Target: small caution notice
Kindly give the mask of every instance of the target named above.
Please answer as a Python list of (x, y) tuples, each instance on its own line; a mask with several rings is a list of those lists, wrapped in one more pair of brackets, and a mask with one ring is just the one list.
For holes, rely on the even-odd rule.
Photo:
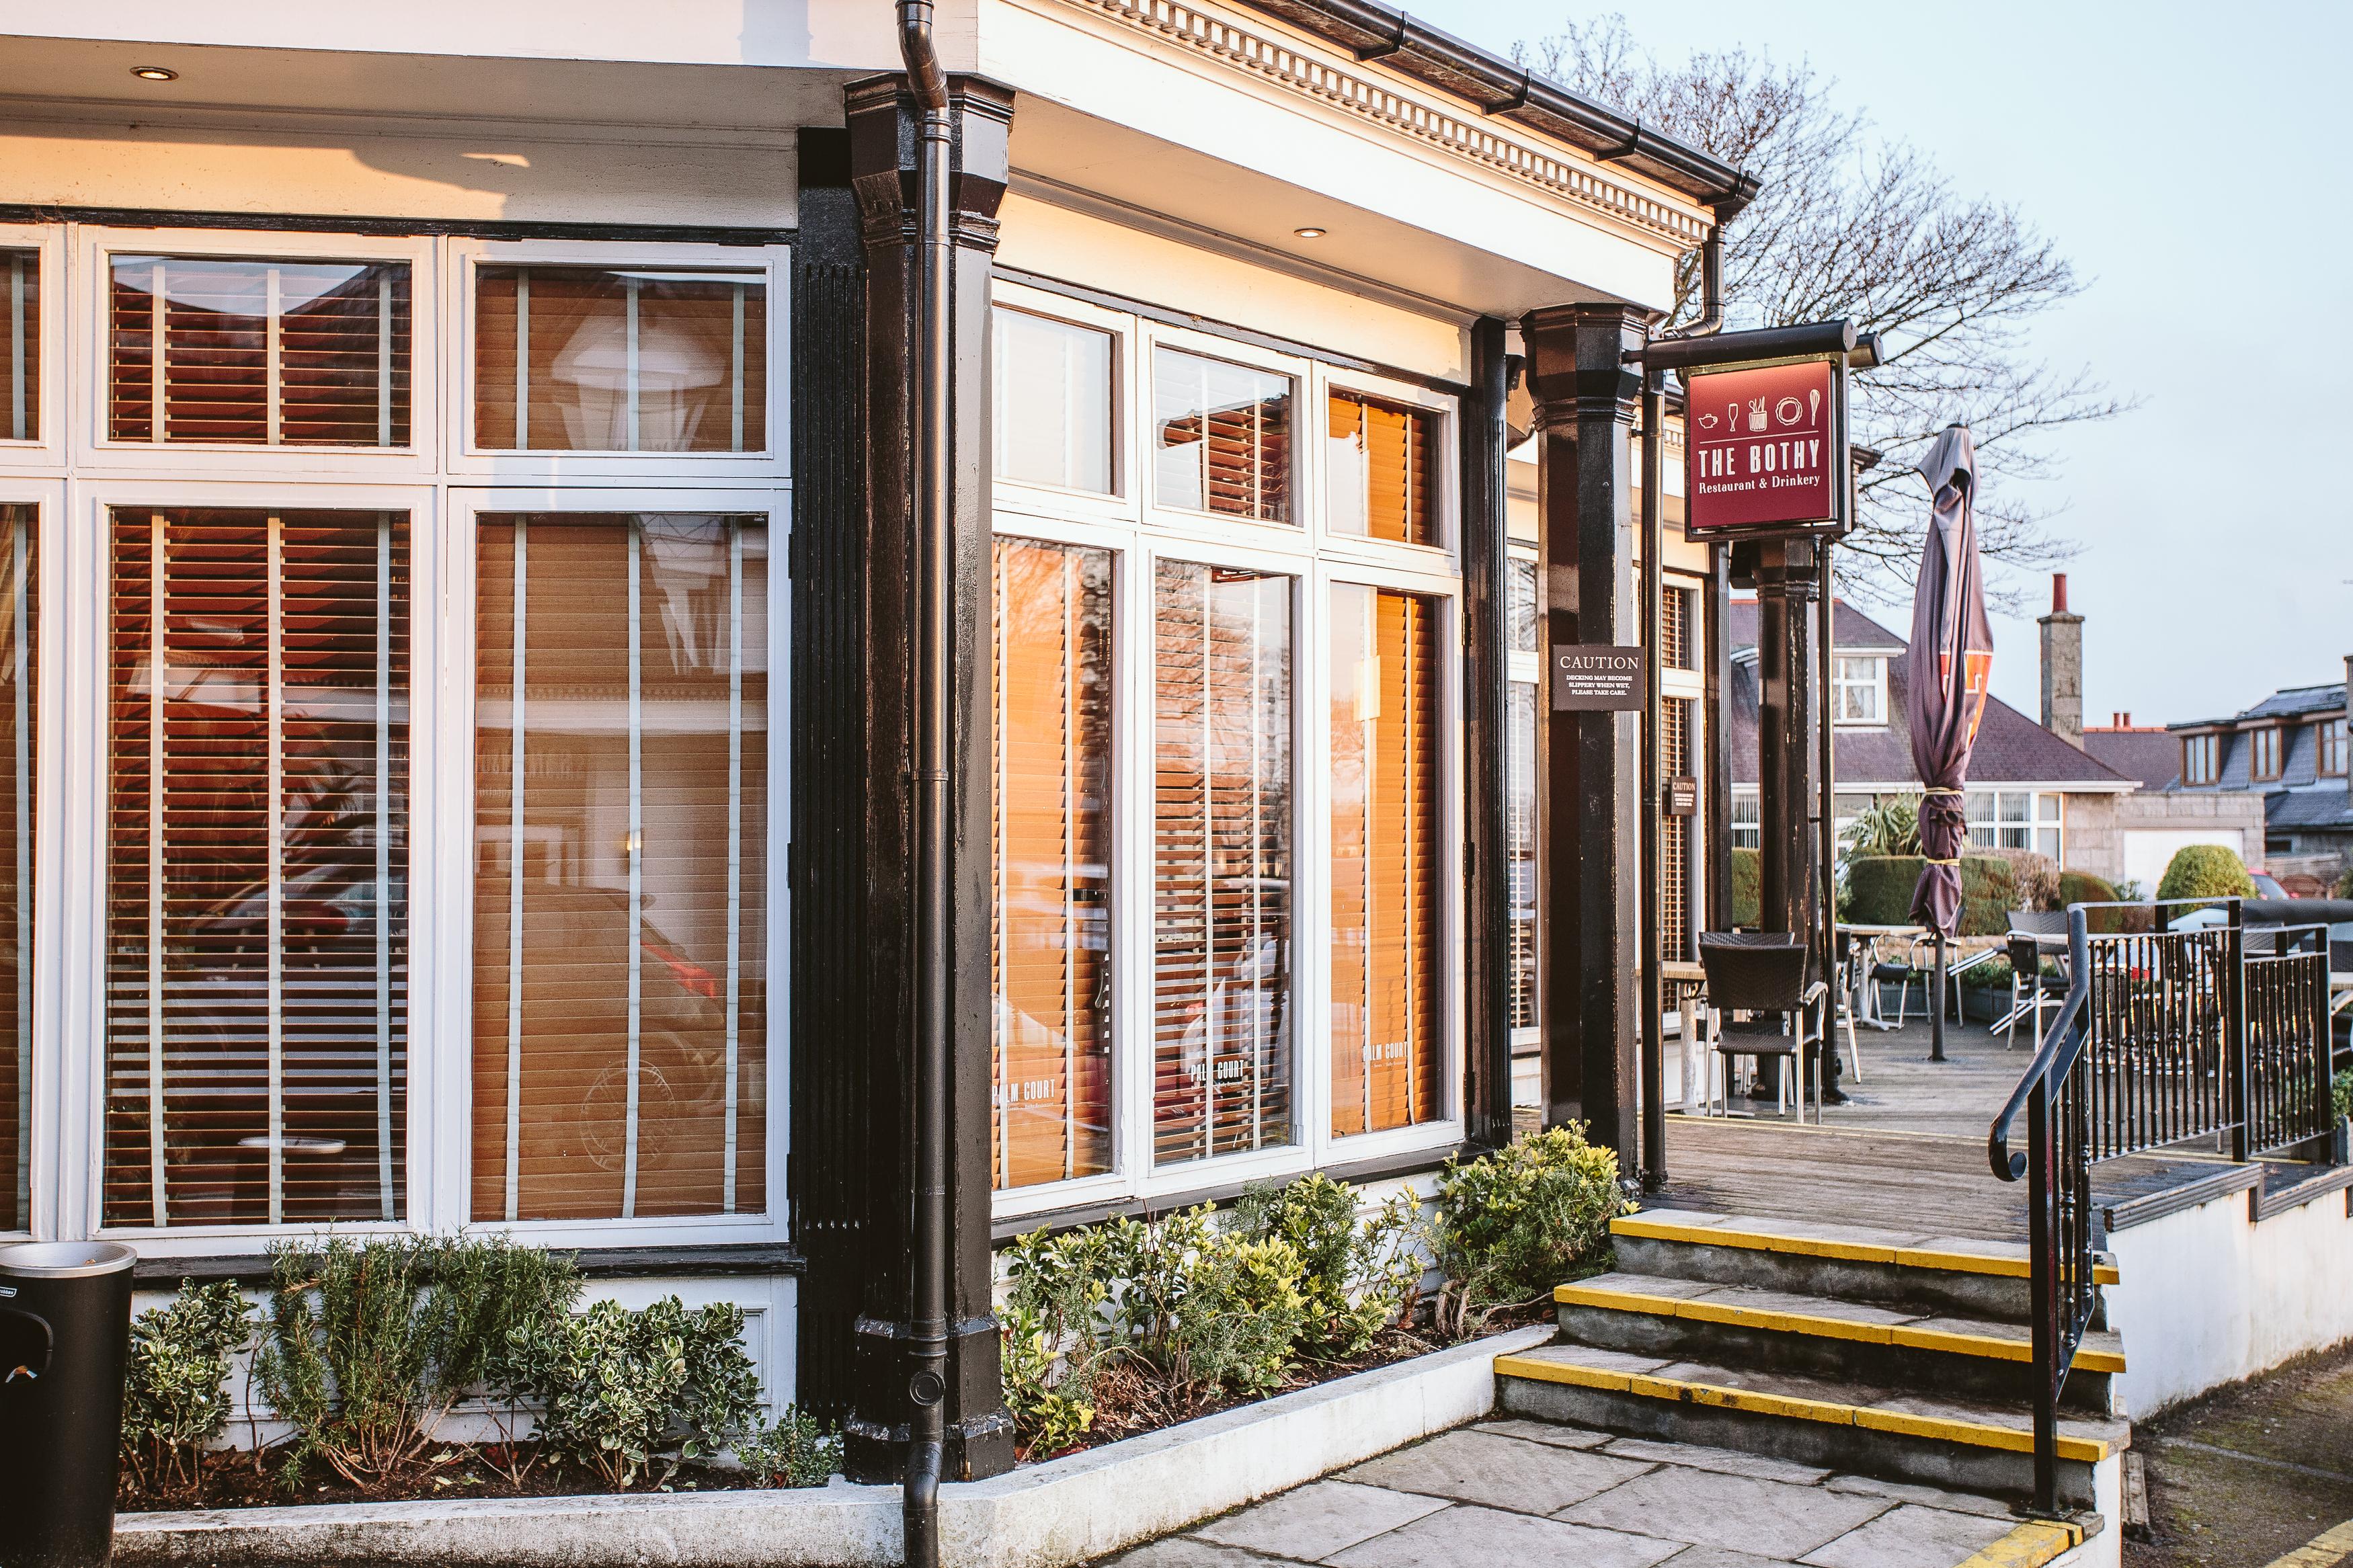
[(1556, 710), (1640, 710), (1643, 705), (1643, 660), (1641, 647), (1577, 645), (1556, 647), (1553, 651), (1552, 709)]

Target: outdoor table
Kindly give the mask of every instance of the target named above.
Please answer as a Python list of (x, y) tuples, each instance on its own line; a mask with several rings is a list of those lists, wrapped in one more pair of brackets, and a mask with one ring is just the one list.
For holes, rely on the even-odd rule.
[(1840, 928), (1859, 937), (1864, 952), (1855, 964), (1852, 978), (1857, 978), (1864, 1005), (1851, 1010), (1855, 1022), (1883, 1033), (1896, 1028), (1880, 1016), (1877, 983), (1870, 977), (1879, 963), (1879, 950), (1882, 940), (1915, 944), (1929, 934), (1926, 926), (1913, 924), (1870, 924), (1841, 921)]
[(1698, 1035), (1698, 1000), (1704, 987), (1704, 969), (1698, 963), (1662, 961), (1660, 965), (1662, 984), (1671, 992), (1678, 1007), (1680, 1026), (1682, 1108), (1686, 1113), (1698, 1114), (1704, 1103), (1705, 1051)]

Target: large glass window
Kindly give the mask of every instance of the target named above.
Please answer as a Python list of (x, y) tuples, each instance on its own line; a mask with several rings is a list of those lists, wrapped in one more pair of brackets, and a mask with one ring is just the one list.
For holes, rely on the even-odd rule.
[(472, 1217), (483, 1221), (760, 1213), (766, 1206), (767, 531), (760, 516), (688, 513), (482, 515), (478, 525)]
[(2006, 791), (1970, 791), (1966, 799), (1971, 847), (1982, 848), (1993, 847), (2033, 850), (2055, 860), (2061, 858), (2063, 841), (2063, 796), (2054, 792)]
[(1438, 419), (1428, 411), (1335, 389), (1328, 396), (1326, 464), (1327, 524), (1334, 532), (1415, 544), (1436, 543), (1434, 493)]
[(113, 511), (104, 1182), (105, 1223), (141, 1226), (396, 1219), (403, 1214), (407, 1020), (408, 521), (403, 514), (310, 510), (118, 509)]
[(2249, 731), (2250, 766), (2251, 776), (2257, 781), (2275, 780), (2282, 775), (2282, 728), (2277, 725), (2263, 725)]
[(474, 442), (481, 448), (609, 452), (759, 452), (766, 447), (766, 283), (764, 270), (651, 267), (530, 266), (483, 266), (477, 271), (474, 400)]
[(1000, 537), (994, 551), (994, 732), (992, 900), (993, 1172), (997, 1188), (1016, 1187), (1103, 1173), (1111, 1164), (1110, 957), (1112, 575), (1109, 552)]
[(1439, 1113), (1440, 1052), (1440, 899), (1439, 631), (1436, 608), (1419, 596), (1351, 585), (1333, 587), (1330, 629), (1331, 1128), (1335, 1136), (1387, 1130), (1433, 1120)]
[(1110, 332), (1000, 307), (994, 312), (996, 477), (1106, 494), (1113, 489), (1113, 337)]
[(1874, 726), (1886, 724), (1886, 659), (1878, 656), (1841, 656), (1832, 658), (1833, 689), (1831, 695), (1833, 722), (1842, 725)]
[(109, 433), (112, 440), (167, 444), (403, 447), (410, 441), (410, 270), (406, 264), (118, 254), (110, 258)]
[(5, 289), (5, 300), (0, 300), (0, 330), (5, 330), (5, 349), (0, 349), (0, 440), (32, 441), (39, 438), (40, 342), (40, 271), (38, 252), (22, 249), (0, 249), (0, 289)]
[(30, 1178), (33, 843), (37, 629), (36, 611), (37, 510), (30, 506), (0, 506), (0, 766), (9, 770), (13, 784), (0, 797), (0, 1229), (27, 1230), (30, 1226)]
[(1155, 500), (1162, 506), (1273, 522), (1291, 522), (1293, 379), (1285, 375), (1163, 347), (1154, 356)]
[(1292, 1142), (1293, 680), (1291, 577), (1176, 562), (1159, 563), (1155, 585), (1155, 798), (1154, 1158), (1164, 1164)]

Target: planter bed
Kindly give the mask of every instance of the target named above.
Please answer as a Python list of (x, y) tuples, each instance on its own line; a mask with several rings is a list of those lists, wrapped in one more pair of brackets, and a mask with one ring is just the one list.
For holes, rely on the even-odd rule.
[[(697, 1472), (697, 1489), (530, 1497), (438, 1494), (415, 1501), (336, 1501), (123, 1514), (117, 1526), (115, 1561), (124, 1568), (211, 1564), (368, 1563), (382, 1568), (501, 1563), (518, 1568), (634, 1568), (649, 1563), (737, 1568), (863, 1568), (900, 1561), (898, 1489), (847, 1484), (791, 1490), (720, 1489), (716, 1473)], [(1537, 1324), (1324, 1381), (1032, 1465), (988, 1481), (944, 1486), (941, 1495), (944, 1559), (974, 1568), (1055, 1568), (1103, 1555), (1486, 1414), (1493, 1405), (1493, 1359), (1546, 1342), (1553, 1330)]]

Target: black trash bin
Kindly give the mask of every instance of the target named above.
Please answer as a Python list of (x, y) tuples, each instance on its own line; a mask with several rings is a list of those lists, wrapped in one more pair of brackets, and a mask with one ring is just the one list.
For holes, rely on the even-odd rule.
[(87, 1242), (0, 1245), (0, 1568), (100, 1568), (111, 1557), (134, 1253), (120, 1243)]

